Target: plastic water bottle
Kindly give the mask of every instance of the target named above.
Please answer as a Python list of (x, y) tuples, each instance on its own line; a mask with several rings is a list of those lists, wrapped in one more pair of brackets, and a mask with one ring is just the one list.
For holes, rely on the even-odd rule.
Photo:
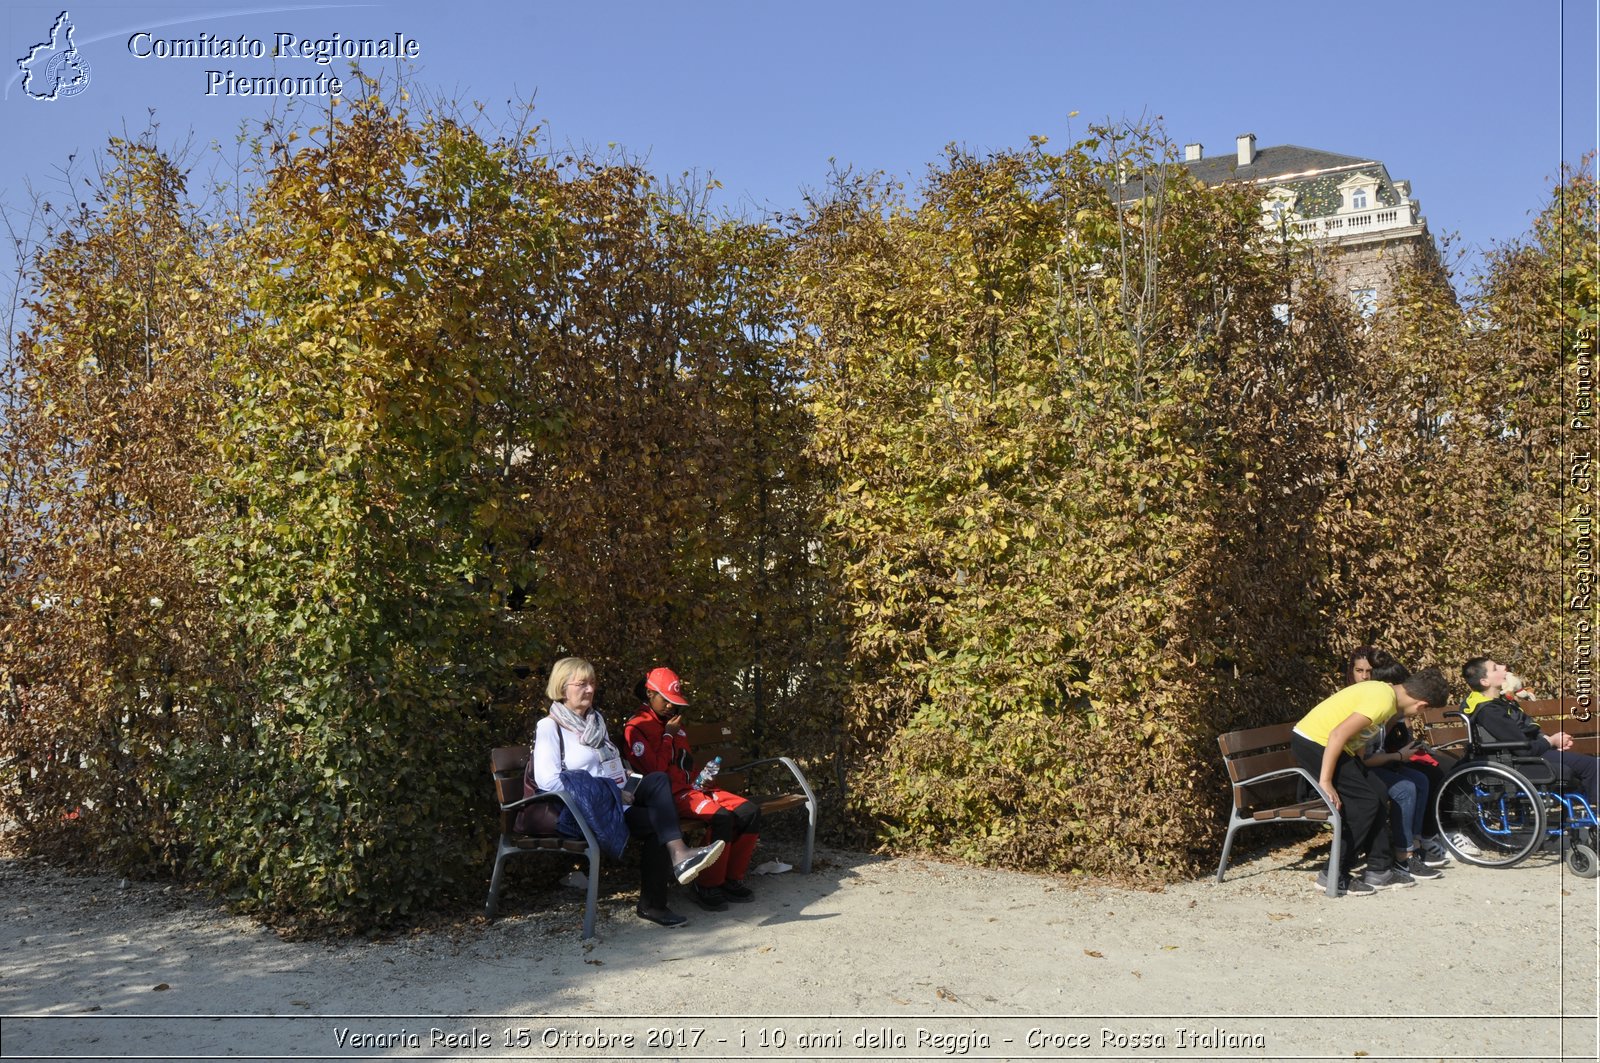
[(692, 788), (703, 792), (708, 785), (712, 782), (720, 771), (722, 757), (719, 755), (714, 757), (704, 766), (696, 777)]

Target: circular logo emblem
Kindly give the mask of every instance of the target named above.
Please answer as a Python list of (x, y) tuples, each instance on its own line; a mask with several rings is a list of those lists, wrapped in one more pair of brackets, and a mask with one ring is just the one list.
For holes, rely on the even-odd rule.
[(46, 84), (53, 87), (48, 95), (54, 99), (71, 97), (81, 93), (88, 87), (90, 80), (90, 65), (74, 50), (53, 55), (47, 64), (44, 79)]

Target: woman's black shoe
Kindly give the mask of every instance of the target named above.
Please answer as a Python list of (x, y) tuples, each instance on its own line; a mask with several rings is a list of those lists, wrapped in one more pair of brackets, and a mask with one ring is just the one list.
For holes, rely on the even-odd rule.
[(754, 896), (753, 891), (748, 888), (742, 880), (726, 879), (720, 888), (726, 900), (741, 903), (753, 901)]
[(683, 925), (688, 922), (687, 918), (664, 907), (658, 908), (648, 908), (641, 905), (636, 908), (636, 914), (641, 918), (665, 927), (675, 927)]
[(728, 910), (728, 904), (721, 888), (717, 887), (708, 887), (696, 884), (691, 887), (692, 895), (696, 903), (705, 910), (719, 912)]

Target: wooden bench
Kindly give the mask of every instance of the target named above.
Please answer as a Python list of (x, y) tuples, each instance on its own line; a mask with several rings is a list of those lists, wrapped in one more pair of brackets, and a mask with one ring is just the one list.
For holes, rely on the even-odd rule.
[[(582, 938), (594, 937), (601, 850), (589, 826), (565, 792), (552, 792), (523, 797), (523, 776), (529, 755), (527, 746), (497, 747), (491, 751), (491, 771), (500, 817), (500, 831), (485, 914), (490, 920), (496, 916), (505, 863), (511, 856), (534, 853), (587, 857), (588, 863), (587, 895)], [(765, 816), (803, 808), (807, 816), (805, 844), (800, 870), (808, 874), (812, 868), (818, 805), (807, 779), (791, 757), (750, 758), (734, 740), (735, 731), (729, 726), (716, 721), (684, 725), (697, 757), (703, 763), (720, 754), (726, 767), (717, 775), (717, 787), (745, 795), (753, 772), (764, 783), (770, 775), (791, 784), (799, 790), (750, 795)], [(527, 836), (516, 830), (517, 814), (535, 801), (558, 802), (570, 809), (584, 835), (583, 841), (558, 835)], [(702, 820), (682, 820), (685, 837), (693, 837), (706, 826)], [(789, 777), (785, 780), (780, 769), (786, 769)]]
[[(500, 832), (485, 913), (487, 918), (495, 919), (505, 862), (510, 856), (542, 853), (569, 857), (576, 855), (588, 858), (587, 898), (581, 937), (585, 940), (594, 936), (597, 911), (597, 896), (601, 850), (590, 828), (565, 792), (553, 792), (524, 797), (523, 774), (530, 754), (527, 746), (495, 747), (491, 752), (492, 779), (500, 812)], [(561, 803), (571, 810), (584, 836), (583, 841), (556, 835), (528, 836), (516, 831), (516, 816), (527, 805), (540, 801)]]
[(1311, 773), (1299, 766), (1289, 748), (1293, 724), (1285, 723), (1225, 733), (1218, 740), (1232, 787), (1233, 805), (1216, 879), (1221, 884), (1227, 867), (1235, 834), (1244, 827), (1288, 822), (1331, 823), (1333, 827), (1333, 846), (1328, 871), (1327, 896), (1338, 897), (1339, 864), (1342, 821)]
[[(753, 759), (738, 742), (733, 727), (720, 721), (686, 721), (681, 726), (687, 734), (697, 765), (702, 766), (716, 756), (722, 756), (723, 764), (714, 786), (746, 797), (760, 807), (763, 818), (797, 809), (805, 811), (807, 819), (805, 842), (800, 868), (801, 873), (811, 873), (819, 805), (803, 772), (791, 758), (782, 756)], [(705, 821), (684, 818), (679, 824), (686, 837), (694, 837), (705, 829)], [(751, 791), (753, 779), (765, 788)]]

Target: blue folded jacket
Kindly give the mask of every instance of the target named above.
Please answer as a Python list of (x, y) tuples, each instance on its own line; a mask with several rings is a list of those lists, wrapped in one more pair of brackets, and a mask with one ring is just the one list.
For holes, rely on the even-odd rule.
[[(566, 770), (561, 772), (562, 788), (572, 798), (596, 837), (603, 853), (615, 860), (621, 857), (630, 835), (624, 817), (624, 808), (618, 787), (612, 782), (581, 771)], [(557, 824), (558, 832), (569, 837), (582, 838), (583, 834), (570, 809), (563, 805)]]

